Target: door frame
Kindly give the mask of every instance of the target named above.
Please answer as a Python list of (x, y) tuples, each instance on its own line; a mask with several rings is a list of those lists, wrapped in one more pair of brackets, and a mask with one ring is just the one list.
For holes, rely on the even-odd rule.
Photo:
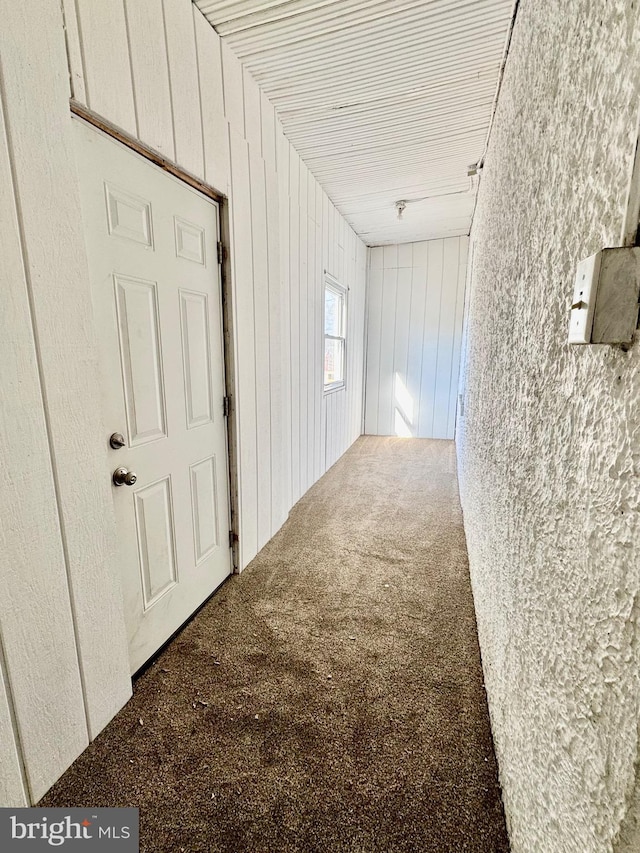
[(71, 113), (90, 124), (205, 196), (215, 201), (219, 205), (220, 229), (220, 265), (223, 335), (224, 381), (228, 407), (226, 421), (229, 482), (230, 525), (229, 538), (233, 574), (239, 573), (239, 533), (240, 527), (238, 469), (238, 435), (235, 375), (234, 326), (231, 271), (230, 264), (230, 230), (228, 197), (99, 115), (71, 98), (69, 102)]

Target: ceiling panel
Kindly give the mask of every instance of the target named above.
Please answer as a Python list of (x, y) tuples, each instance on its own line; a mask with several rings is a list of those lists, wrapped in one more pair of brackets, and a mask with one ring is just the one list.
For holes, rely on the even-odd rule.
[[(469, 232), (476, 191), (475, 182), (467, 176), (467, 167), (483, 156), (514, 0), (195, 0), (197, 5), (259, 83), (274, 105), (289, 139), (337, 207), (368, 246), (465, 234)], [(408, 201), (401, 220), (397, 216), (395, 201)]]

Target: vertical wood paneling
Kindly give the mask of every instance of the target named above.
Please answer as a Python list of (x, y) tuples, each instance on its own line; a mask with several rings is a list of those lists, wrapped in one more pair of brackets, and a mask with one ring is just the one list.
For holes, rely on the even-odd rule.
[(330, 240), (329, 229), (329, 200), (326, 194), (322, 193), (322, 214), (321, 225), (323, 237), (323, 269), (328, 272), (330, 272), (329, 265), (329, 244)]
[[(357, 272), (355, 252), (355, 242), (353, 232), (348, 228), (346, 237), (347, 241), (348, 268), (346, 272), (347, 281), (357, 282)], [(353, 434), (354, 416), (354, 410), (357, 394), (352, 392), (348, 401), (346, 430), (348, 441)], [(356, 391), (358, 361), (357, 352), (352, 346), (353, 351), (349, 360), (349, 388)], [(349, 293), (349, 302), (350, 308), (349, 321), (351, 321), (353, 312), (357, 312), (358, 308), (357, 301), (357, 287), (352, 287)], [(355, 341), (356, 331), (350, 330), (350, 337)]]
[[(4, 548), (11, 561), (0, 599), (0, 800), (17, 805), (37, 800), (130, 696), (126, 642), (113, 548), (115, 537), (100, 401), (100, 390), (68, 108), (69, 80), (75, 99), (229, 195), (231, 283), (239, 443), (240, 561), (243, 568), (283, 522), (292, 504), (355, 438), (352, 427), (362, 394), (364, 275), (349, 264), (350, 245), (366, 253), (285, 138), (270, 103), (189, 0), (85, 0), (24, 4), (1, 0), (0, 51), (8, 145), (0, 127), (0, 180), (8, 192), (0, 197), (0, 225), (6, 281), (1, 340), (6, 394), (0, 425), (11, 456), (0, 501), (5, 527)], [(333, 270), (350, 289), (348, 389), (324, 399), (322, 385), (323, 269)], [(37, 534), (25, 520), (38, 518)], [(61, 10), (66, 16), (67, 52)]]
[(64, 20), (65, 38), (69, 64), (70, 96), (86, 105), (87, 99), (85, 85), (85, 77), (82, 59), (81, 42), (78, 27), (77, 10), (75, 0), (63, 0), (62, 5)]
[(300, 225), (299, 230), (299, 320), (298, 351), (300, 382), (299, 407), (299, 451), (300, 495), (304, 494), (310, 486), (308, 478), (307, 460), (308, 452), (308, 420), (309, 416), (307, 391), (308, 383), (308, 351), (307, 346), (308, 314), (308, 233), (307, 210), (307, 185), (306, 176), (302, 175), (303, 180), (298, 179)]
[(289, 195), (291, 199), (295, 201), (297, 207), (299, 204), (299, 185), (300, 163), (300, 159), (297, 153), (293, 147), (289, 144)]
[(284, 405), (282, 414), (284, 422), (284, 431), (282, 436), (284, 457), (284, 466), (280, 471), (283, 493), (285, 500), (282, 510), (285, 519), (293, 502), (292, 491), (291, 416), (292, 385), (290, 286), (290, 224), (289, 181), (289, 144), (284, 135), (280, 124), (276, 121), (276, 154), (279, 220), (280, 275), (282, 307), (282, 324), (281, 352), (284, 383), (283, 387)]
[(358, 383), (357, 398), (355, 406), (355, 412), (354, 441), (364, 430), (364, 410), (366, 375), (366, 353), (367, 331), (366, 327), (367, 309), (366, 305), (367, 293), (367, 263), (368, 249), (360, 240), (356, 239), (357, 250), (356, 255), (357, 272), (359, 299), (359, 313), (360, 323), (355, 336), (358, 341), (360, 369), (357, 374)]
[[(300, 470), (300, 415), (301, 373), (299, 356), (300, 334), (300, 281), (299, 266), (300, 244), (300, 218), (297, 198), (289, 196), (289, 225), (290, 229), (289, 250), (289, 295), (290, 317), (291, 387), (291, 479), (292, 503), (296, 502), (302, 496)], [(290, 168), (290, 179), (292, 173)]]
[(439, 323), (436, 362), (436, 377), (434, 395), (434, 405), (432, 433), (434, 438), (448, 438), (447, 431), (450, 391), (452, 382), (451, 369), (454, 351), (457, 294), (458, 290), (460, 251), (458, 241), (445, 240), (443, 248), (443, 273), (440, 300)]
[(219, 37), (196, 7), (193, 7), (196, 40), (197, 58), (202, 111), (202, 129), (204, 144), (204, 177), (207, 182), (222, 193), (227, 193), (230, 175), (227, 122), (224, 115), (224, 101), (222, 79), (222, 63)]
[(440, 318), (440, 306), (442, 290), (444, 240), (439, 240), (430, 241), (427, 265), (427, 286), (425, 300), (425, 313), (422, 372), (419, 413), (419, 436), (433, 437), (433, 428), (437, 359)]
[(244, 112), (245, 118), (245, 128), (244, 135), (252, 151), (258, 156), (262, 157), (261, 100), (261, 93), (255, 81), (249, 72), (243, 68), (243, 96), (245, 108)]
[(270, 535), (279, 529), (286, 519), (289, 508), (287, 490), (285, 483), (286, 459), (289, 447), (288, 428), (286, 417), (285, 395), (288, 384), (285, 360), (289, 359), (284, 347), (285, 337), (283, 284), (280, 272), (280, 261), (279, 228), (280, 216), (278, 192), (278, 176), (275, 170), (269, 167), (265, 159), (266, 189), (266, 215), (268, 266), (269, 344), (270, 393), (268, 403), (270, 415), (270, 440), (271, 526)]
[(13, 722), (10, 704), (10, 695), (4, 658), (0, 648), (0, 804), (4, 807), (24, 807), (30, 805), (28, 794), (22, 775), (21, 766), (21, 757)]
[(397, 258), (397, 264), (399, 268), (410, 268), (414, 266), (413, 253), (413, 243), (408, 243), (406, 244), (398, 245), (397, 249), (398, 253)]
[[(37, 799), (100, 728), (122, 706), (130, 694), (126, 638), (112, 545), (115, 535), (99, 401), (99, 374), (93, 346), (93, 325), (68, 105), (67, 63), (59, 4), (18, 4), (1, 2), (0, 48), (7, 147), (3, 151), (3, 186), (14, 190), (15, 204), (1, 230), (4, 241), (14, 231), (14, 262), (18, 261), (14, 224), (18, 220), (23, 260), (8, 281), (30, 316), (32, 353), (19, 364), (20, 382), (5, 411), (21, 406), (6, 418), (19, 430), (9, 442), (11, 461), (3, 492), (10, 504), (2, 514), (11, 535), (27, 539), (21, 553), (19, 541), (4, 545), (11, 569), (3, 584), (2, 632), (7, 669), (31, 797)], [(29, 366), (37, 362), (41, 392), (29, 400)], [(29, 450), (25, 461), (18, 458), (20, 446)], [(0, 336), (10, 344), (14, 332)], [(10, 191), (2, 196), (12, 206)], [(61, 334), (60, 329), (72, 329), (74, 334)], [(10, 361), (3, 356), (3, 371)]]
[(170, 84), (163, 16), (162, 0), (125, 0), (125, 10), (128, 33), (135, 108), (136, 110), (138, 135), (152, 147), (171, 159), (175, 158)]
[[(0, 195), (0, 233), (2, 241), (2, 279), (3, 309), (0, 313), (0, 346), (2, 350), (3, 404), (0, 410), (3, 445), (11, 450), (11, 461), (3, 459), (3, 487), (0, 491), (0, 517), (2, 521), (2, 546), (6, 561), (0, 599), (0, 620), (8, 674), (30, 786), (39, 795), (88, 742), (58, 515), (36, 357), (16, 209), (11, 194), (12, 179), (2, 111), (0, 106), (0, 184), (8, 190)], [(7, 798), (0, 805), (20, 804), (25, 795), (7, 701), (4, 695), (0, 716), (0, 730), (5, 736), (0, 741), (0, 784)], [(57, 715), (42, 715), (33, 695), (54, 708), (60, 707), (69, 724), (58, 725)], [(23, 520), (37, 521), (37, 535)], [(47, 739), (56, 744), (55, 755), (51, 757)], [(47, 653), (53, 637), (57, 654)], [(40, 672), (42, 657), (50, 658)]]
[(447, 424), (447, 435), (455, 434), (455, 427), (458, 393), (464, 313), (466, 274), (469, 250), (469, 240), (463, 240), (461, 247), (458, 270), (457, 295), (455, 313), (453, 350), (450, 375), (451, 377)]
[(383, 274), (382, 268), (370, 269), (367, 292), (368, 304), (368, 333), (367, 366), (365, 390), (366, 409), (365, 414), (365, 432), (369, 434), (378, 434), (379, 424), (378, 416), (379, 410), (380, 375), (380, 351), (382, 336), (382, 308)]
[(334, 424), (334, 400), (335, 394), (330, 394), (325, 397), (325, 403), (326, 411), (325, 416), (326, 420), (325, 435), (325, 469), (327, 470), (333, 465), (333, 447), (335, 431)]
[(336, 220), (336, 211), (334, 206), (329, 200), (328, 211), (328, 232), (329, 248), (328, 271), (336, 278), (338, 272), (336, 267), (337, 249)]
[(316, 405), (320, 403), (318, 392), (318, 377), (321, 367), (314, 344), (319, 315), (316, 293), (318, 289), (318, 277), (316, 267), (316, 227), (314, 218), (315, 214), (315, 183), (307, 169), (307, 213), (307, 320), (305, 336), (307, 368), (307, 422), (306, 451), (307, 482), (310, 487), (314, 482), (315, 436), (317, 420)]
[(298, 158), (299, 169), (298, 180), (298, 193), (299, 205), (301, 209), (301, 213), (306, 220), (307, 215), (308, 185), (309, 181), (308, 176), (308, 170), (304, 163)]
[(137, 128), (127, 29), (123, 0), (106, 0), (97, 4), (92, 0), (76, 0), (77, 19), (83, 62), (85, 95), (89, 107), (129, 133), (137, 135)]
[(412, 270), (410, 266), (403, 266), (398, 268), (394, 338), (393, 372), (392, 381), (392, 419), (394, 434), (414, 435), (415, 410), (417, 406), (407, 393), (408, 376), (408, 353), (411, 301)]
[(253, 289), (254, 313), (256, 412), (257, 462), (257, 512), (258, 550), (264, 546), (271, 536), (272, 525), (271, 512), (271, 390), (270, 339), (269, 276), (267, 238), (267, 212), (264, 162), (258, 153), (254, 153), (249, 145), (250, 154), (251, 226), (253, 258)]
[(384, 278), (382, 292), (382, 320), (380, 342), (380, 368), (378, 414), (378, 430), (380, 434), (389, 435), (395, 434), (393, 418), (393, 375), (395, 336), (395, 325), (397, 298), (397, 290), (398, 268), (384, 269)]
[[(168, 151), (174, 140), (176, 162), (231, 196), (233, 238), (242, 239), (244, 254), (235, 270), (239, 249), (233, 245), (234, 287), (240, 291), (242, 327), (237, 343), (238, 419), (243, 422), (243, 460), (246, 465), (252, 452), (245, 444), (251, 430), (257, 430), (255, 458), (239, 488), (246, 496), (256, 490), (248, 505), (257, 507), (245, 521), (249, 556), (264, 539), (266, 531), (275, 532), (285, 509), (278, 510), (274, 472), (281, 469), (274, 432), (277, 415), (272, 401), (282, 392), (287, 416), (283, 452), (286, 458), (286, 510), (324, 471), (328, 432), (330, 441), (330, 459), (353, 438), (353, 426), (361, 417), (363, 348), (355, 329), (362, 331), (365, 280), (359, 281), (354, 247), (357, 243), (364, 259), (367, 253), (283, 134), (271, 103), (229, 48), (188, 0), (124, 0), (127, 16), (123, 17), (118, 3), (101, 4), (99, 28), (74, 36), (75, 6), (71, 3), (70, 54), (75, 91), (95, 83), (99, 109), (108, 119), (126, 113), (130, 99), (138, 110), (137, 133), (142, 142)], [(327, 405), (322, 390), (322, 327), (323, 273), (326, 269), (350, 287), (347, 391)], [(112, 44), (101, 43), (103, 33), (121, 50), (127, 38), (133, 81), (95, 71), (103, 67)], [(235, 181), (240, 187), (239, 201), (231, 190), (230, 138), (250, 143), (251, 169), (246, 182), (239, 171), (244, 154), (234, 149)], [(264, 183), (277, 188), (277, 218), (273, 223), (253, 208), (263, 208)], [(284, 367), (279, 375), (272, 338), (279, 319), (283, 342), (278, 351)], [(268, 490), (272, 496), (271, 523), (257, 509)], [(263, 430), (265, 399), (249, 402), (255, 394), (259, 398), (270, 393), (270, 428)], [(160, 5), (164, 26), (161, 34), (152, 13)], [(279, 289), (274, 290), (274, 259), (279, 262)], [(262, 464), (268, 434), (270, 441), (269, 465)], [(156, 82), (160, 93), (156, 112), (152, 98)], [(254, 232), (249, 263), (245, 251)], [(88, 74), (83, 67), (83, 54), (89, 55)], [(246, 301), (250, 280), (254, 301)], [(111, 109), (109, 99), (118, 99), (118, 110)], [(89, 0), (79, 0), (87, 10)], [(262, 381), (266, 369), (269, 382)], [(243, 195), (248, 188), (248, 204)]]
[(300, 438), (301, 399), (304, 393), (303, 376), (299, 358), (301, 333), (300, 320), (301, 283), (300, 272), (301, 255), (300, 246), (302, 227), (299, 204), (299, 185), (300, 159), (294, 148), (289, 144), (288, 162), (289, 166), (289, 197), (290, 213), (289, 217), (290, 237), (290, 306), (291, 328), (290, 348), (291, 356), (291, 445), (292, 471), (291, 478), (292, 502), (296, 503), (304, 492), (300, 462)]
[(262, 154), (268, 171), (276, 171), (276, 152), (275, 115), (274, 108), (263, 92), (260, 92), (260, 112), (261, 132)]
[(204, 152), (202, 132), (202, 121), (194, 23), (191, 0), (163, 0), (173, 117), (176, 160), (189, 171), (196, 175), (204, 174)]
[[(145, 28), (145, 23), (160, 0), (126, 1), (129, 27), (125, 32), (117, 4), (102, 4), (102, 32), (112, 34), (122, 31), (129, 40), (135, 106), (140, 106), (137, 129), (140, 140), (157, 148), (167, 147), (167, 90), (172, 94), (171, 141), (175, 135), (175, 160), (224, 192), (230, 190), (232, 213), (234, 284), (240, 307), (237, 347), (238, 417), (242, 425), (241, 475), (244, 513), (241, 538), (247, 542), (247, 557), (275, 530), (288, 509), (325, 470), (327, 435), (330, 440), (330, 460), (353, 439), (353, 424), (361, 417), (362, 373), (356, 373), (365, 356), (354, 329), (362, 331), (365, 282), (357, 280), (357, 264), (350, 265), (350, 246), (359, 245), (364, 259), (367, 253), (284, 136), (271, 103), (197, 9), (188, 10), (188, 0), (163, 0), (167, 73), (162, 67), (157, 23)], [(326, 405), (322, 389), (322, 312), (324, 268), (351, 287), (349, 312), (348, 391)], [(96, 45), (101, 34), (93, 28), (87, 38), (81, 33), (70, 51), (79, 92), (87, 79), (96, 83), (106, 119), (126, 110), (130, 92), (121, 80), (113, 92), (113, 77), (95, 75), (108, 45)], [(283, 394), (286, 423), (281, 451), (285, 456), (286, 482), (282, 489), (283, 508), (277, 509), (277, 488), (272, 471), (282, 470), (275, 436), (278, 407), (273, 404), (279, 393)], [(265, 185), (277, 188), (276, 221), (254, 209), (271, 209), (268, 197), (263, 202)], [(151, 108), (149, 93), (156, 77), (162, 94), (156, 115)], [(242, 163), (246, 151), (233, 146), (249, 141), (252, 165), (248, 176)], [(282, 330), (279, 360), (274, 352), (273, 335), (278, 323)], [(263, 497), (271, 493), (271, 522), (266, 522)], [(90, 71), (86, 76), (81, 61), (83, 52), (90, 54)], [(110, 96), (124, 101), (115, 112), (108, 105)], [(234, 153), (233, 191), (229, 155), (230, 138)], [(269, 465), (262, 464), (268, 435), (270, 439)], [(279, 259), (278, 288), (274, 288), (274, 259)], [(265, 405), (269, 410), (269, 428), (262, 430)], [(246, 443), (253, 430), (255, 451)], [(246, 252), (248, 240), (252, 242), (249, 261)], [(237, 234), (244, 250), (235, 245)]]
[(420, 436), (419, 423), (421, 387), (423, 367), (425, 331), (425, 308), (427, 285), (427, 259), (428, 243), (419, 244), (413, 244), (413, 266), (411, 270), (411, 298), (410, 319), (408, 333), (408, 350), (407, 389), (413, 411), (411, 429), (414, 436)]
[(369, 254), (369, 265), (371, 270), (382, 270), (384, 267), (384, 247), (373, 247), (368, 250)]
[(223, 78), (224, 106), (225, 116), (235, 131), (240, 137), (244, 137), (244, 100), (242, 66), (235, 55), (225, 42), (220, 40)]
[(383, 247), (383, 269), (394, 269), (398, 267), (398, 245), (389, 245)]
[(408, 435), (436, 438), (453, 438), (455, 423), (455, 407), (460, 352), (468, 237), (461, 237), (369, 249), (368, 324), (365, 431), (374, 434)]
[(313, 343), (313, 349), (318, 369), (315, 384), (316, 418), (314, 452), (314, 482), (324, 473), (323, 463), (324, 423), (323, 390), (323, 330), (322, 326), (323, 308), (322, 282), (323, 278), (322, 255), (322, 238), (321, 217), (322, 211), (321, 190), (317, 185), (316, 199), (315, 224), (315, 246), (316, 250), (315, 263), (315, 316), (317, 320), (314, 326)]

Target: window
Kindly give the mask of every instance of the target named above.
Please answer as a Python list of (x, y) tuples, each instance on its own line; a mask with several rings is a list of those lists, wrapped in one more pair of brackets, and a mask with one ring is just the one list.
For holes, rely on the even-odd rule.
[(325, 392), (343, 387), (345, 383), (346, 341), (346, 290), (335, 279), (325, 276), (324, 318), (324, 388)]

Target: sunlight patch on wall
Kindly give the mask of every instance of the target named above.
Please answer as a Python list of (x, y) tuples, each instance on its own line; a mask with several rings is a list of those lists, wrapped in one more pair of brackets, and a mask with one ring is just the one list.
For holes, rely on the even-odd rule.
[(414, 401), (400, 375), (396, 372), (394, 378), (394, 400), (395, 404), (394, 421), (394, 425), (395, 435), (401, 437), (413, 437), (415, 433), (413, 420), (414, 416)]

